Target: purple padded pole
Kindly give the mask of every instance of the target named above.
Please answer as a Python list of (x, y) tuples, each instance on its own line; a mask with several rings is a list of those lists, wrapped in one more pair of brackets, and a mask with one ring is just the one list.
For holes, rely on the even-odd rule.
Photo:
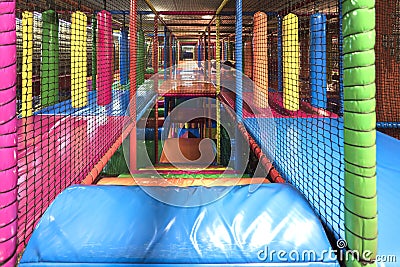
[(6, 267), (14, 267), (16, 262), (17, 232), (17, 182), (18, 178), (17, 173), (17, 128), (16, 105), (16, 32), (15, 1), (5, 0), (0, 0), (0, 80), (0, 153), (1, 157), (0, 164), (0, 265)]

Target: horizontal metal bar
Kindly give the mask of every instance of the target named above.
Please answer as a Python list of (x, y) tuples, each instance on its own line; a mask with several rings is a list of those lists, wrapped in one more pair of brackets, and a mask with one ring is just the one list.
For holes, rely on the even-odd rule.
[[(177, 15), (188, 16), (199, 15), (197, 16), (206, 15), (215, 15), (215, 11), (161, 11), (157, 13), (160, 15)], [(131, 14), (129, 10), (108, 10), (111, 14), (116, 15), (127, 15)], [(222, 16), (234, 16), (236, 13), (233, 11), (221, 11), (219, 15)], [(154, 14), (153, 11), (138, 11), (137, 14), (142, 15), (147, 15)], [(263, 11), (269, 16), (277, 16), (278, 14), (277, 12)], [(253, 12), (243, 12), (243, 16), (252, 16), (257, 12), (255, 11)], [(97, 13), (101, 11), (102, 10), (96, 10), (95, 13)]]
[(377, 122), (376, 126), (377, 128), (386, 129), (400, 129), (400, 122)]

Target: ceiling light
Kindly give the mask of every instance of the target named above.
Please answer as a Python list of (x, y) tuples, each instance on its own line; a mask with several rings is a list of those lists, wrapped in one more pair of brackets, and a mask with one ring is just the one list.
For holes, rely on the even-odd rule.
[(204, 15), (203, 14), (202, 19), (209, 20), (213, 18), (213, 16), (211, 15)]

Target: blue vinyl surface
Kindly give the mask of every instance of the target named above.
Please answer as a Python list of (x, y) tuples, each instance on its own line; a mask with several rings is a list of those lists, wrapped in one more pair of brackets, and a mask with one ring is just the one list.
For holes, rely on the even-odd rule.
[[(343, 137), (343, 124), (342, 119), (318, 118), (250, 118), (243, 121), (249, 132), (273, 162), (274, 166), (282, 176), (285, 179), (296, 185), (299, 190), (304, 194), (319, 215), (326, 219), (327, 227), (334, 233), (336, 238), (340, 237), (344, 238), (343, 195), (344, 178)], [(323, 207), (324, 203), (327, 207)]]
[[(78, 116), (125, 116), (129, 103), (129, 90), (112, 90), (112, 94), (113, 102), (105, 106), (101, 106), (97, 105), (97, 100), (96, 91), (88, 91), (88, 105), (81, 108), (73, 108), (71, 105), (71, 100), (66, 100), (55, 105), (44, 108), (35, 112), (35, 115), (62, 115), (69, 116), (67, 115)], [(155, 94), (152, 88), (151, 82), (147, 82), (138, 88), (136, 97), (137, 105), (137, 119), (141, 118), (147, 109), (151, 107), (151, 105), (155, 103)]]
[(73, 108), (71, 105), (71, 100), (67, 100), (59, 103), (55, 105), (47, 107), (35, 112), (35, 115), (63, 115), (86, 116), (97, 116), (101, 115), (114, 116), (124, 116), (129, 103), (129, 90), (112, 90), (112, 97), (113, 101), (109, 104), (105, 106), (101, 106), (97, 105), (97, 91), (88, 91), (88, 103), (85, 107), (79, 108)]
[[(19, 266), (55, 266), (61, 264), (65, 266), (90, 266), (112, 266), (119, 264), (126, 266), (139, 266), (146, 263), (152, 266), (175, 266), (179, 264), (205, 266), (312, 266), (338, 266), (335, 260), (321, 252), (331, 248), (321, 224), (306, 201), (296, 189), (286, 184), (266, 184), (250, 194), (248, 186), (236, 186), (224, 197), (207, 205), (188, 208), (172, 206), (160, 202), (150, 197), (139, 186), (72, 186), (59, 195), (42, 217), (27, 246)], [(205, 196), (226, 189), (219, 187), (190, 187), (186, 188), (170, 187), (153, 187), (161, 193), (188, 199), (200, 189)], [(315, 251), (315, 260), (304, 260), (301, 256), (297, 262), (282, 262), (275, 256), (264, 258), (261, 251), (268, 251), (269, 256), (272, 250), (289, 252), (295, 250), (299, 253), (309, 250)]]
[(396, 262), (378, 262), (378, 266), (383, 267), (396, 267), (400, 266), (400, 247), (399, 243), (400, 239), (400, 207), (399, 203), (400, 199), (400, 141), (382, 133), (378, 132), (377, 135), (377, 180), (378, 202), (378, 253), (382, 261), (386, 257), (394, 255), (396, 258)]

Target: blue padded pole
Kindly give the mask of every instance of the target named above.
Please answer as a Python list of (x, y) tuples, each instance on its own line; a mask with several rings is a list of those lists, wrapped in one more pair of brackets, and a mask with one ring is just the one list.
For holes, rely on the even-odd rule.
[(126, 85), (128, 84), (129, 72), (129, 57), (128, 36), (128, 32), (126, 29), (122, 29), (119, 38), (120, 51), (119, 55), (120, 65), (120, 84), (122, 85)]
[(311, 15), (310, 22), (310, 73), (311, 95), (311, 105), (315, 107), (320, 108), (327, 109), (327, 53), (326, 32), (326, 28), (327, 22), (326, 15), (319, 13)]
[(202, 45), (201, 47), (201, 42), (199, 39), (198, 44), (198, 52), (197, 50), (198, 54), (198, 66), (200, 69), (201, 65), (201, 57), (202, 57), (201, 53)]
[(228, 57), (228, 43), (226, 40), (224, 43), (224, 61), (227, 61)]
[(243, 115), (242, 106), (243, 108), (242, 85), (242, 74), (243, 60), (242, 56), (243, 52), (242, 33), (243, 24), (242, 17), (242, 0), (236, 0), (236, 22), (235, 43), (235, 47), (236, 69), (236, 110), (237, 118), (238, 122), (242, 122)]
[(278, 90), (279, 92), (283, 92), (283, 53), (282, 44), (283, 46), (282, 39), (282, 17), (279, 15), (277, 16), (278, 20), (278, 42), (277, 47), (278, 51)]
[(167, 60), (168, 53), (167, 46), (167, 40), (169, 39), (167, 35), (167, 29), (168, 28), (164, 27), (164, 65), (163, 63), (164, 69), (164, 80), (168, 79), (167, 78), (167, 67), (168, 69)]
[(175, 40), (174, 36), (172, 36), (171, 47), (172, 51), (171, 52), (171, 64), (172, 70), (174, 73), (175, 69), (175, 63), (176, 65), (175, 58)]
[[(236, 101), (235, 105), (237, 122), (241, 124), (243, 117), (243, 104), (242, 77), (243, 57), (242, 59), (243, 50), (242, 31), (243, 33), (242, 8), (242, 0), (236, 0), (236, 18), (235, 41), (235, 47), (236, 69)], [(242, 151), (238, 141), (238, 139), (241, 137), (237, 126), (235, 137), (236, 141), (235, 150), (235, 158), (234, 165), (236, 170), (241, 170), (243, 166), (241, 166), (243, 160), (241, 159)]]
[(176, 62), (175, 61), (175, 39), (176, 38), (172, 37), (172, 60), (171, 58), (172, 62), (172, 66), (174, 66)]

